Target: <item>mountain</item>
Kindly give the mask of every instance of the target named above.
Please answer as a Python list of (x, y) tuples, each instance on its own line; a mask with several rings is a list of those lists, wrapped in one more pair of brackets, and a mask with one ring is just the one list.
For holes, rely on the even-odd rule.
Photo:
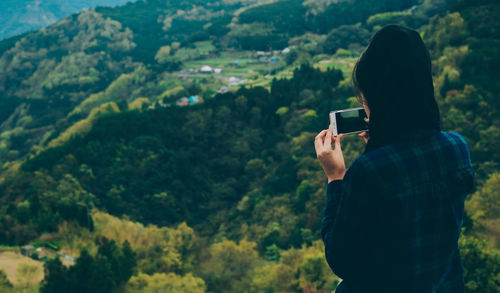
[[(91, 110), (106, 102), (115, 102), (123, 106), (137, 98), (147, 98), (152, 103), (176, 98), (167, 91), (180, 86), (179, 71), (194, 70), (203, 59), (217, 60), (215, 65), (227, 64), (228, 59), (247, 59), (253, 50), (283, 49), (290, 45), (310, 43), (304, 52), (310, 55), (322, 53), (333, 54), (340, 48), (359, 50), (364, 43), (346, 36), (368, 36), (373, 29), (393, 21), (409, 25), (420, 26), (428, 21), (428, 17), (443, 10), (447, 1), (419, 4), (416, 0), (397, 1), (393, 0), (379, 1), (377, 5), (369, 5), (365, 0), (329, 2), (322, 6), (306, 1), (289, 0), (285, 1), (169, 1), (149, 0), (130, 3), (116, 8), (102, 7), (75, 14), (43, 29), (0, 41), (0, 129), (2, 133), (0, 145), (0, 161), (5, 171), (5, 163), (23, 159), (29, 154), (34, 154), (49, 145), (53, 146), (76, 130), (75, 123), (89, 118)], [(290, 71), (288, 63), (301, 62), (295, 51), (275, 65), (273, 71)], [(270, 69), (263, 60), (247, 60), (256, 66), (247, 68), (264, 77)], [(380, 14), (366, 28), (356, 23), (368, 20), (369, 13)], [(234, 68), (225, 72), (247, 80), (241, 69)], [(212, 94), (222, 85), (210, 81)], [(329, 14), (338, 14), (337, 22), (330, 21)], [(167, 75), (173, 83), (167, 85), (162, 79)], [(393, 8), (398, 12), (386, 12)], [(238, 60), (232, 67), (238, 67)], [(323, 17), (328, 20), (317, 21)], [(346, 14), (352, 17), (344, 19)]]
[[(11, 249), (29, 243), (39, 246), (60, 247), (64, 254), (76, 257), (75, 265), (68, 268), (56, 260), (45, 259), (47, 273), (40, 292), (58, 292), (58, 288), (71, 288), (86, 284), (86, 291), (129, 292), (331, 292), (340, 281), (325, 264), (319, 228), (324, 205), (325, 181), (311, 144), (315, 135), (328, 124), (328, 111), (359, 105), (348, 80), (353, 64), (373, 33), (386, 24), (397, 23), (418, 29), (430, 51), (433, 65), (436, 96), (441, 112), (443, 130), (460, 132), (468, 140), (478, 187), (467, 201), (464, 234), (460, 241), (468, 292), (495, 292), (500, 288), (498, 260), (500, 247), (498, 225), (500, 157), (498, 153), (499, 123), (498, 82), (500, 5), (491, 0), (433, 1), (311, 1), (245, 1), (233, 0), (189, 1), (147, 0), (112, 8), (104, 7), (82, 11), (45, 28), (0, 41), (0, 63), (0, 243)], [(355, 137), (345, 137), (343, 148), (347, 167), (363, 150), (364, 144)], [(0, 273), (0, 289), (4, 289), (4, 277)]]
[(52, 24), (65, 17), (82, 10), (99, 6), (110, 6), (123, 5), (131, 0), (108, 0), (104, 1), (90, 0), (81, 1), (43, 0), (5, 0), (0, 3), (0, 40), (9, 37), (17, 35), (31, 30), (35, 30)]

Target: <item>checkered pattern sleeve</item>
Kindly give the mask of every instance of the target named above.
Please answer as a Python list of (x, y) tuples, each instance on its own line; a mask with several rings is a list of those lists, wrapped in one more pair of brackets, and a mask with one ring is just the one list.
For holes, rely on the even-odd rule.
[(407, 138), (403, 141), (382, 147), (357, 158), (342, 180), (330, 182), (327, 187), (326, 205), (321, 224), (321, 233), (325, 246), (326, 260), (335, 274), (343, 279), (341, 292), (367, 292), (382, 280), (385, 292), (424, 292), (455, 293), (464, 291), (463, 273), (457, 241), (460, 235), (463, 218), (465, 196), (473, 190), (474, 178), (467, 141), (460, 135), (452, 132), (424, 132)]
[(337, 276), (344, 278), (350, 274), (362, 270), (368, 260), (366, 245), (372, 236), (374, 230), (375, 219), (372, 218), (373, 212), (370, 207), (368, 192), (369, 183), (364, 174), (361, 166), (355, 163), (348, 171), (342, 180), (333, 181), (327, 185), (327, 202), (322, 221), (321, 232), (325, 247), (325, 255), (328, 263)]

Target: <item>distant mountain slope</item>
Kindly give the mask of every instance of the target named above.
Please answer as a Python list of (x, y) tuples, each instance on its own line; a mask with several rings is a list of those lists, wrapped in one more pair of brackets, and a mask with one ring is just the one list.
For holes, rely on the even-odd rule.
[[(352, 49), (352, 43), (358, 43), (358, 50), (374, 30), (385, 24), (395, 22), (417, 27), (425, 23), (435, 13), (446, 9), (448, 0), (382, 0), (370, 6), (368, 0), (326, 1), (312, 6), (311, 1), (293, 0), (272, 1), (258, 0), (243, 1), (217, 0), (148, 0), (128, 3), (117, 7), (99, 7), (74, 14), (44, 28), (0, 41), (0, 173), (8, 167), (6, 163), (24, 159), (29, 154), (35, 154), (60, 136), (70, 137), (74, 132), (65, 132), (78, 122), (79, 129), (88, 129), (96, 114), (104, 103), (115, 102), (110, 108), (124, 110), (136, 99), (160, 103), (180, 92), (187, 94), (201, 94), (202, 90), (175, 91), (181, 81), (176, 74), (186, 62), (208, 61), (212, 58), (231, 60), (233, 56), (221, 57), (228, 52), (239, 52), (247, 56), (255, 50), (283, 49), (297, 44), (291, 40), (303, 38), (308, 45), (301, 49), (305, 58), (321, 53), (334, 54), (339, 48)], [(290, 58), (282, 62), (283, 68), (303, 58)], [(312, 43), (306, 39), (319, 34), (324, 34)], [(240, 66), (240, 72), (249, 74), (250, 68)], [(209, 82), (204, 78), (198, 78), (205, 88)], [(357, 40), (348, 39), (349, 35), (359, 36)], [(40, 9), (49, 4), (37, 2)], [(372, 15), (379, 15), (372, 21), (368, 21)], [(271, 70), (259, 73), (266, 76)], [(88, 117), (94, 108), (93, 117)]]
[(92, 8), (98, 6), (110, 6), (121, 5), (133, 0), (43, 0), (2, 0), (0, 3), (0, 40), (5, 38), (50, 25), (54, 23), (60, 19), (85, 8)]

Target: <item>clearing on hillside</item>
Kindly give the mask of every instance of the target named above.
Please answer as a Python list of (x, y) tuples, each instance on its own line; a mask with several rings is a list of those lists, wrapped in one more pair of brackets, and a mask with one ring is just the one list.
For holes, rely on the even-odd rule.
[(43, 262), (34, 260), (28, 257), (22, 255), (18, 253), (10, 251), (0, 252), (0, 270), (4, 270), (9, 280), (14, 286), (18, 286), (18, 281), (16, 277), (16, 273), (17, 267), (21, 264), (26, 263), (31, 265), (35, 265), (39, 267), (39, 274), (32, 280), (31, 284), (38, 284), (44, 279), (43, 266)]

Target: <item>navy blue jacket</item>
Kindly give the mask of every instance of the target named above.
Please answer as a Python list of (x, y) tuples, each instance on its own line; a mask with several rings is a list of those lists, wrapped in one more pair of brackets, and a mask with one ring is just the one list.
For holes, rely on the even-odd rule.
[(346, 173), (343, 180), (332, 181), (327, 187), (327, 197), (321, 232), (325, 247), (326, 259), (334, 273), (343, 279), (335, 293), (366, 292), (454, 292), (464, 292), (463, 270), (457, 243), (461, 230), (465, 197), (472, 190), (474, 183), (468, 145), (460, 134), (434, 131), (411, 134), (399, 142), (381, 147), (358, 157)]

